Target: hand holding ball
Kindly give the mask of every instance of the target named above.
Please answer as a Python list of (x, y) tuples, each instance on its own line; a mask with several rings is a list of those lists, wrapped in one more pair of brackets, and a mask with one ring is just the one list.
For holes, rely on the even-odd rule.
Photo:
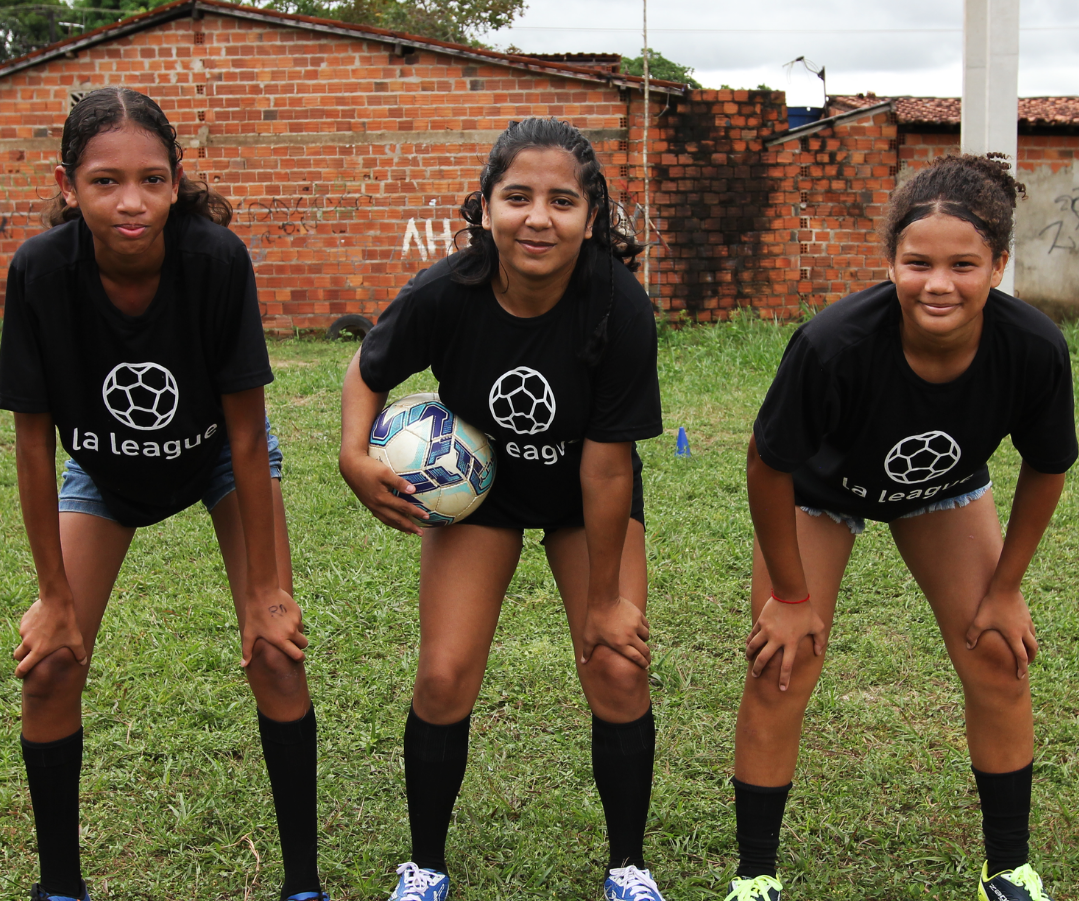
[(461, 521), (479, 507), (494, 481), (496, 461), (493, 449), (485, 435), (453, 414), (433, 392), (408, 395), (388, 405), (379, 415), (372, 426), (369, 449), (370, 456), (387, 465), (394, 473), (415, 486), (415, 494), (400, 497), (429, 514), (429, 519), (412, 518), (420, 527), (446, 525)]

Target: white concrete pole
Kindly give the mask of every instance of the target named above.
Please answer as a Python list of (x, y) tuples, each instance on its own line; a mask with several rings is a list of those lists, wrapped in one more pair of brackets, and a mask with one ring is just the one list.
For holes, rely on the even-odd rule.
[[(983, 154), (991, 151), (1007, 154), (1015, 172), (1017, 165), (1019, 15), (1019, 0), (964, 0), (964, 73), (961, 118), (961, 150), (966, 153)], [(1009, 294), (1014, 292), (1014, 262), (1010, 262), (1000, 287)]]

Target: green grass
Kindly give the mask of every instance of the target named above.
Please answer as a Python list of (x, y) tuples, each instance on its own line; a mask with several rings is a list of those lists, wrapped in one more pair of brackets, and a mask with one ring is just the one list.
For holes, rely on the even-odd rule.
[[(276, 899), (281, 876), (275, 827), (250, 697), (241, 676), (233, 614), (209, 519), (197, 508), (138, 534), (106, 617), (85, 700), (86, 754), (83, 781), (84, 867), (97, 901), (116, 899)], [(722, 327), (662, 333), (660, 360), (667, 434), (645, 445), (654, 703), (660, 732), (647, 855), (669, 900), (714, 898), (732, 872), (735, 854), (732, 794), (733, 727), (743, 678), (751, 536), (743, 477), (745, 439), (791, 329), (745, 319)], [(790, 901), (969, 898), (982, 857), (978, 808), (964, 743), (960, 692), (926, 606), (882, 526), (858, 541), (840, 601), (825, 674), (807, 715), (803, 752), (783, 834), (781, 866)], [(269, 393), (270, 411), (286, 452), (286, 491), (298, 591), (312, 641), (308, 663), (320, 721), (322, 869), (333, 899), (383, 899), (408, 848), (400, 741), (416, 659), (418, 543), (377, 524), (350, 495), (335, 471), (339, 386), (351, 347), (292, 341), (271, 345), (278, 378)], [(574, 677), (568, 633), (537, 536), (530, 535), (507, 601), (473, 724), (471, 759), (449, 843), (457, 899), (519, 898), (598, 899), (605, 844), (601, 809), (590, 777), (588, 712)], [(1043, 646), (1033, 673), (1038, 742), (1035, 776), (1034, 857), (1058, 901), (1076, 901), (1079, 870), (1079, 621), (1074, 590), (1079, 504), (1076, 480), (1070, 476), (1063, 501), (1025, 583)], [(19, 752), (19, 691), (6, 650), (0, 674), (0, 899), (24, 898), (37, 870), (31, 813)], [(34, 595), (36, 582), (18, 511), (11, 416), (0, 418), (0, 649), (15, 647), (19, 617)], [(993, 463), (998, 502), (1005, 518), (1019, 460), (1008, 444)], [(680, 424), (689, 432), (694, 457), (676, 458), (673, 439)], [(407, 389), (433, 385), (421, 375)]]

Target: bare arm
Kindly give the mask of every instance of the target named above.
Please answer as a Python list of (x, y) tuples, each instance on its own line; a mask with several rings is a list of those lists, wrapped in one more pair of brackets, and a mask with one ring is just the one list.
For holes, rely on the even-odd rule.
[(601, 443), (586, 439), (583, 446), (580, 473), (589, 568), (588, 604), (583, 639), (581, 663), (587, 663), (597, 645), (606, 645), (644, 669), (650, 664), (650, 652), (646, 642), (649, 635), (649, 626), (641, 610), (620, 594), (620, 570), (632, 500), (633, 475), (630, 443)]
[(793, 478), (791, 474), (772, 469), (760, 457), (755, 442), (755, 437), (751, 436), (747, 458), (747, 485), (750, 510), (759, 545), (776, 595), (787, 600), (796, 600), (806, 596), (808, 592), (797, 540)]
[[(757, 450), (755, 438), (751, 436), (747, 459), (747, 483), (750, 509), (756, 535), (775, 595), (787, 601), (797, 601), (809, 595), (797, 539), (793, 475), (773, 469), (762, 460)], [(784, 604), (769, 598), (753, 626), (747, 645), (747, 658), (753, 662), (752, 675), (759, 676), (773, 656), (779, 651), (782, 661), (779, 678), (780, 691), (788, 687), (798, 645), (805, 636), (813, 636), (815, 655), (824, 652), (824, 625), (812, 607), (812, 602)]]
[(988, 590), (967, 633), (967, 647), (973, 650), (982, 633), (988, 630), (998, 631), (1006, 640), (1014, 653), (1017, 665), (1017, 678), (1023, 678), (1038, 649), (1033, 622), (1021, 590), (1021, 582), (1054, 512), (1065, 482), (1065, 474), (1041, 474), (1024, 462), (1021, 467), (1003, 548)]
[(19, 662), (14, 675), (24, 679), (38, 662), (63, 647), (68, 647), (79, 664), (86, 664), (87, 656), (82, 637), (77, 625), (73, 598), (64, 567), (60, 538), (55, 465), (56, 435), (51, 415), (15, 413), (17, 474), (23, 519), (38, 577), (39, 597), (23, 617), (20, 626), (21, 642), (13, 654)]
[(354, 357), (347, 370), (342, 391), (342, 437), (339, 458), (339, 467), (343, 478), (359, 499), (380, 521), (404, 533), (420, 535), (422, 531), (409, 517), (427, 518), (426, 514), (393, 493), (395, 489), (400, 493), (411, 494), (415, 492), (414, 486), (396, 475), (385, 465), (369, 456), (369, 439), (373, 423), (385, 404), (387, 394), (372, 391), (363, 380), (359, 367), (361, 349)]
[(301, 631), (301, 611), (289, 593), (281, 587), (278, 572), (275, 539), (275, 519), (270, 481), (268, 454), (265, 429), (264, 391), (260, 387), (221, 396), (232, 456), (232, 462), (247, 559), (246, 612), (242, 642), (242, 666), (249, 665), (256, 640), (261, 639), (273, 645), (294, 660), (302, 662), (308, 641)]

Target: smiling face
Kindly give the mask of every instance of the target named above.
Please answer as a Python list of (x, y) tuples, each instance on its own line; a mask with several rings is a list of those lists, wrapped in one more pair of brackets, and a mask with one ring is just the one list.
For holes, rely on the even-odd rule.
[(88, 142), (72, 181), (62, 166), (56, 167), (55, 176), (68, 206), (79, 209), (84, 220), (94, 236), (95, 252), (100, 263), (111, 260), (131, 262), (138, 256), (154, 251), (163, 252), (163, 230), (172, 204), (176, 199), (182, 168), (172, 171), (166, 149), (159, 137), (134, 125), (126, 124), (121, 128), (100, 132)]
[(492, 191), (490, 199), (484, 202), (482, 225), (493, 236), (501, 264), (511, 282), (522, 280), (535, 283), (568, 279), (574, 268), (584, 240), (590, 238), (596, 211), (589, 209), (589, 201), (578, 179), (576, 160), (569, 152), (559, 148), (521, 150)]
[(968, 221), (940, 213), (936, 213), (909, 224), (899, 237), (895, 258), (889, 267), (889, 276), (896, 286), (905, 328), (920, 338), (934, 340), (961, 340), (966, 336), (980, 337), (981, 316), (991, 288), (999, 286), (1008, 257), (1006, 252), (994, 260), (992, 252), (974, 226)]

